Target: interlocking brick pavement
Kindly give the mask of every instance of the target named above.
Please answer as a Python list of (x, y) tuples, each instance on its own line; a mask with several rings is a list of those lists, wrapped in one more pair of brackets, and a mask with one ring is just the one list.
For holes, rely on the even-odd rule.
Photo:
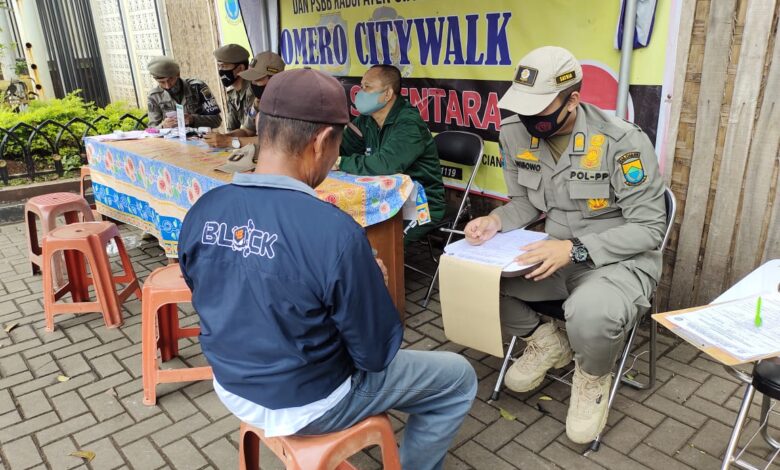
[[(55, 333), (44, 332), (40, 276), (32, 277), (26, 255), (24, 227), (20, 224), (0, 225), (0, 327), (19, 323), (9, 334), (0, 329), (0, 467), (12, 470), (36, 468), (229, 469), (237, 467), (238, 421), (223, 408), (208, 382), (159, 385), (157, 406), (149, 407), (142, 404), (140, 358), (140, 302), (133, 300), (124, 305), (124, 325), (121, 329), (107, 330), (100, 315), (57, 316)], [(638, 391), (623, 387), (615, 401), (601, 450), (584, 458), (584, 447), (567, 440), (564, 423), (570, 390), (559, 382), (545, 382), (538, 391), (519, 395), (505, 390), (497, 402), (488, 402), (502, 360), (449, 342), (444, 335), (437, 293), (427, 309), (422, 307), (427, 279), (407, 271), (407, 325), (403, 346), (421, 350), (451, 351), (462, 354), (471, 361), (480, 379), (478, 397), (455, 440), (445, 465), (447, 469), (509, 470), (516, 469), (717, 469), (744, 388), (722, 368), (692, 347), (667, 335), (661, 335), (658, 382), (652, 391)], [(129, 251), (140, 277), (167, 263), (161, 250), (152, 242), (145, 242)], [(196, 339), (181, 341), (181, 356), (171, 364), (195, 366), (205, 363)], [(644, 327), (630, 362), (642, 378), (647, 378), (647, 331)], [(364, 469), (381, 469), (377, 448), (354, 456), (353, 463)], [(411, 250), (410, 262), (432, 271), (433, 263), (425, 249)], [(260, 455), (263, 469), (281, 469), (281, 464), (267, 450)], [(751, 447), (750, 460), (766, 457), (771, 449), (764, 443)], [(190, 306), (183, 305), (180, 314), (183, 325), (198, 322)], [(90, 464), (68, 454), (77, 450), (95, 451), (95, 459)], [(396, 431), (402, 432), (406, 416), (393, 412), (390, 417)], [(752, 433), (757, 427), (758, 397), (746, 429)], [(123, 225), (122, 234), (140, 239), (140, 232)], [(517, 419), (509, 420), (501, 416), (501, 408)], [(60, 374), (70, 378), (64, 382), (57, 381)]]

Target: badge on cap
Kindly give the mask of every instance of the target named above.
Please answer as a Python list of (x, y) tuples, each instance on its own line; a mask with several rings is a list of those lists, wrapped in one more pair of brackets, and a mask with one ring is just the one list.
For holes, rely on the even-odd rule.
[(576, 77), (576, 73), (575, 71), (572, 71), (556, 76), (555, 80), (557, 85), (560, 85), (566, 83), (575, 79)]
[(279, 69), (272, 67), (268, 66), (270, 67), (266, 67), (266, 71), (270, 73), (275, 74), (279, 72)]
[(533, 87), (539, 72), (537, 69), (520, 65), (518, 68), (514, 81), (519, 84), (531, 87)]

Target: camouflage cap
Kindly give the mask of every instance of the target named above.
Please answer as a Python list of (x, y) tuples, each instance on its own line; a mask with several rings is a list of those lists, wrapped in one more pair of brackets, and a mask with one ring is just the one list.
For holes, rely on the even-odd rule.
[(150, 61), (147, 67), (150, 74), (157, 78), (165, 78), (178, 76), (180, 72), (180, 66), (172, 59), (165, 56), (161, 56), (155, 58)]
[(249, 61), (250, 53), (243, 47), (237, 44), (227, 44), (213, 51), (213, 54), (217, 61), (232, 64), (238, 64)]

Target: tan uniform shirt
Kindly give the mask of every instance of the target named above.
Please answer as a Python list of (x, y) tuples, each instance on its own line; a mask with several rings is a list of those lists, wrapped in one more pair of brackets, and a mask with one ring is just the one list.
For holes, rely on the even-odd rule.
[[(188, 127), (206, 127), (215, 128), (220, 126), (222, 120), (219, 107), (212, 93), (204, 82), (196, 79), (182, 79), (182, 98), (181, 103), (186, 114), (190, 114), (193, 118)], [(165, 114), (169, 112), (175, 112), (177, 102), (169, 92), (158, 86), (149, 91), (147, 106), (150, 127), (159, 126), (165, 118)]]
[(523, 226), (544, 212), (546, 216), (546, 232), (556, 239), (579, 238), (588, 250), (595, 268), (621, 261), (643, 271), (657, 281), (661, 275), (661, 253), (658, 249), (665, 229), (664, 187), (653, 146), (640, 128), (588, 104), (581, 104), (578, 108), (575, 125), (565, 152), (556, 164), (547, 143), (543, 140), (531, 137), (516, 115), (502, 121), (500, 143), (504, 164), (504, 174), (510, 202), (492, 212), (502, 220), (502, 231), (510, 231)]
[(241, 128), (244, 121), (250, 108), (254, 102), (254, 96), (251, 90), (251, 83), (244, 79), (242, 88), (238, 89), (231, 87), (227, 90), (227, 103), (226, 128), (228, 132)]

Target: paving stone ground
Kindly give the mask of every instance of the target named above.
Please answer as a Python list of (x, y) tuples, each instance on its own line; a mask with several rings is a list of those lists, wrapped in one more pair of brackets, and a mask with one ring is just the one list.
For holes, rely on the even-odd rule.
[[(10, 470), (37, 468), (232, 469), (237, 467), (238, 422), (222, 407), (209, 382), (160, 385), (157, 406), (142, 405), (140, 325), (140, 301), (134, 300), (124, 305), (124, 325), (119, 329), (106, 329), (99, 314), (57, 316), (55, 333), (44, 331), (41, 277), (30, 275), (23, 224), (0, 225), (0, 326), (18, 325), (8, 333), (0, 328), (0, 466)], [(455, 351), (470, 359), (480, 379), (478, 397), (454, 442), (444, 468), (490, 470), (515, 469), (718, 469), (744, 389), (724, 369), (690, 346), (662, 333), (659, 346), (658, 381), (653, 390), (639, 391), (623, 387), (616, 398), (600, 452), (582, 457), (583, 446), (568, 441), (564, 430), (569, 391), (564, 384), (548, 381), (534, 393), (520, 394), (504, 391), (497, 403), (488, 401), (502, 361), (445, 340), (437, 294), (426, 309), (421, 305), (426, 289), (425, 279), (407, 270), (407, 323), (404, 346), (411, 349)], [(151, 240), (133, 248), (130, 253), (140, 279), (167, 262), (160, 248)], [(639, 379), (646, 379), (648, 326), (644, 326), (630, 362)], [(181, 355), (173, 364), (200, 365), (205, 363), (196, 339), (181, 341)], [(354, 456), (353, 463), (364, 469), (381, 469), (377, 448)], [(416, 249), (408, 258), (427, 269), (433, 268), (426, 249)], [(765, 443), (751, 447), (749, 459), (766, 458), (770, 449)], [(281, 469), (280, 463), (267, 452), (261, 454), (262, 468)], [(93, 451), (96, 456), (89, 464), (68, 454), (78, 450)], [(198, 322), (190, 306), (182, 306), (182, 324)], [(747, 429), (752, 432), (757, 428), (758, 404), (756, 400)], [(123, 225), (123, 236), (140, 240), (140, 232)], [(406, 417), (393, 412), (391, 418), (400, 433)], [(66, 382), (57, 381), (59, 375), (70, 377)]]

